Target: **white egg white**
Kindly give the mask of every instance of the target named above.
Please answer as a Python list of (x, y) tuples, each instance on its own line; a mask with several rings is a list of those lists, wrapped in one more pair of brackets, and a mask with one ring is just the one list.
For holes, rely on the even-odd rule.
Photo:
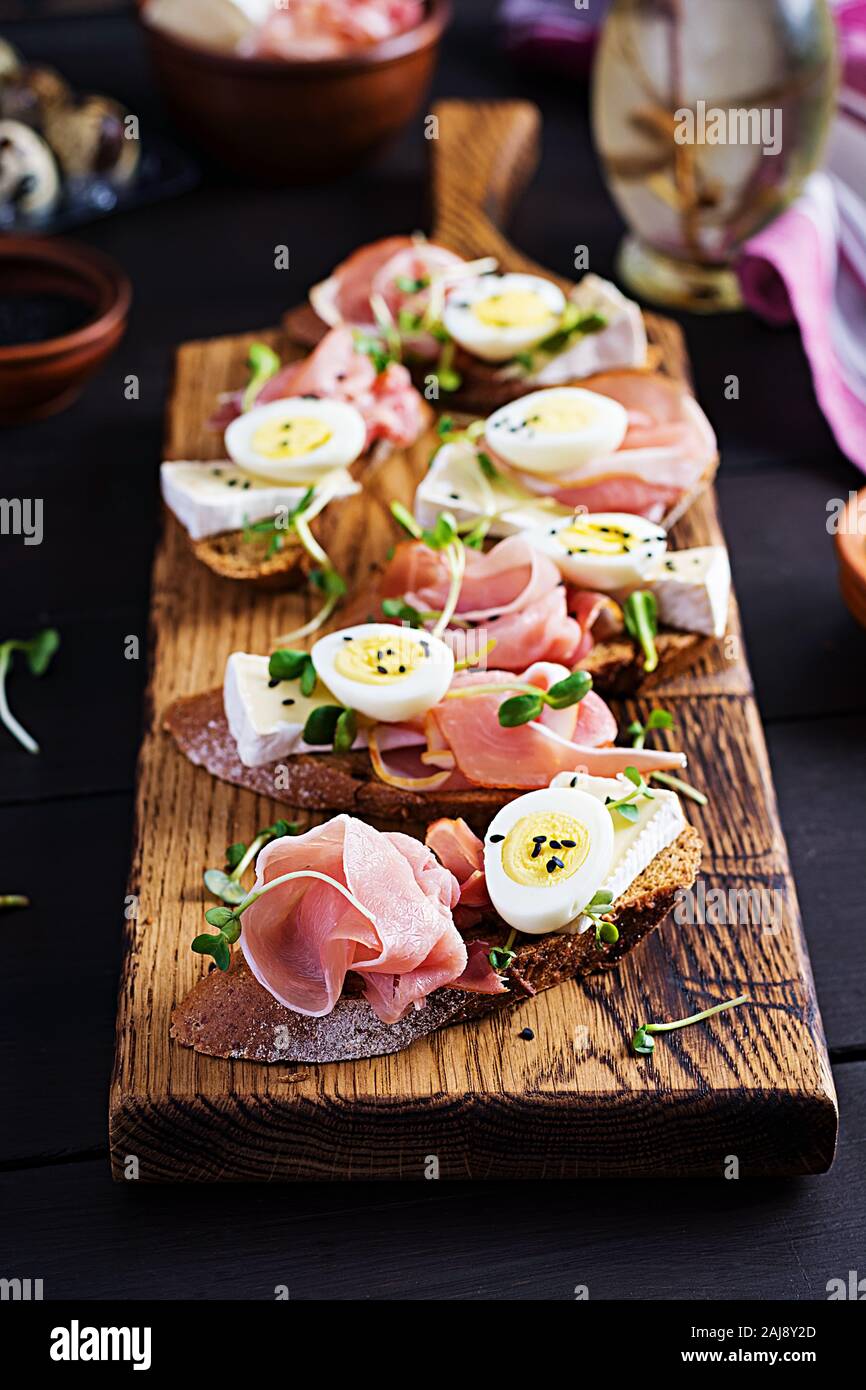
[(579, 513), (570, 518), (557, 519), (523, 533), (531, 546), (552, 558), (569, 584), (606, 593), (614, 593), (637, 588), (656, 567), (667, 549), (667, 536), (660, 526), (639, 515), (624, 513)]
[[(454, 671), (454, 656), (447, 644), (425, 632), (393, 624), (369, 623), (339, 630), (319, 639), (312, 648), (311, 655), (317, 675), (340, 703), (377, 722), (398, 723), (425, 713), (442, 699), (451, 684)], [(364, 649), (375, 655), (381, 651), (381, 660), (376, 664), (395, 674), (379, 682), (354, 678), (339, 669), (343, 649), (352, 643), (363, 644)], [(406, 674), (399, 674), (400, 661), (412, 653), (418, 658), (415, 664), (409, 661)]]
[[(333, 469), (346, 468), (363, 452), (366, 439), (366, 427), (363, 417), (355, 407), (345, 402), (314, 398), (291, 397), (254, 407), (243, 413), (230, 423), (225, 432), (225, 447), (231, 459), (252, 474), (281, 482), (314, 482)], [(293, 425), (305, 427), (308, 421), (320, 424), (324, 442), (291, 457), (273, 457), (261, 448), (262, 433), (271, 435)]]
[(620, 403), (600, 393), (577, 387), (554, 387), (531, 393), (507, 404), (487, 418), (484, 438), (492, 451), (521, 472), (547, 478), (567, 476), (586, 463), (613, 453), (622, 443), (628, 427), (628, 414)]
[[(610, 814), (599, 798), (581, 790), (557, 786), (527, 793), (506, 804), (489, 825), (484, 841), (485, 878), (489, 896), (499, 916), (518, 931), (529, 934), (543, 934), (564, 929), (577, 918), (596, 893), (608, 873), (613, 855), (614, 835)], [(582, 823), (589, 833), (589, 851), (583, 863), (570, 876), (561, 870), (548, 875), (540, 886), (517, 883), (503, 867), (503, 851), (510, 831), (525, 817), (546, 813), (567, 815)], [(542, 848), (538, 861), (543, 865), (550, 852)]]
[[(498, 275), (489, 274), (458, 284), (448, 297), (443, 312), (443, 325), (450, 336), (467, 351), (484, 360), (494, 362), (506, 361), (535, 346), (556, 330), (566, 306), (565, 296), (555, 283), (538, 276), (515, 273)], [(508, 312), (522, 303), (533, 311), (522, 323), (520, 313)], [(502, 319), (497, 321), (497, 301), (503, 308)]]

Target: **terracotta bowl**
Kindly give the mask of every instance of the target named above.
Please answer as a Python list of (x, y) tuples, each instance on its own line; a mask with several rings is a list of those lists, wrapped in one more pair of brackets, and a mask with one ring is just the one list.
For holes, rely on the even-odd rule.
[(86, 382), (113, 352), (124, 333), (132, 291), (126, 275), (109, 259), (77, 243), (56, 239), (0, 237), (0, 311), (19, 297), (70, 306), (76, 326), (70, 330), (34, 341), (0, 344), (0, 425), (18, 423), (56, 413), (72, 403)]
[(365, 157), (403, 127), (419, 109), (428, 89), (436, 60), (439, 40), (450, 16), (450, 0), (427, 0), (425, 20), (412, 30), (341, 58), (291, 61), (239, 57), (202, 48), (148, 25), (139, 0), (139, 13), (160, 87), (177, 124), (214, 160), (255, 181), (282, 184), (318, 182), (357, 166)]
[(840, 586), (843, 598), (851, 613), (862, 626), (866, 628), (866, 488), (849, 500), (835, 538), (840, 575)]

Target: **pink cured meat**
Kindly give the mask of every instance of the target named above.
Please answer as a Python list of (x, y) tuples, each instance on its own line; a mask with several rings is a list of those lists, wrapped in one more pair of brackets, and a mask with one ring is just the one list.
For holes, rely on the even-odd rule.
[(266, 19), (252, 40), (241, 47), (258, 57), (292, 60), (313, 60), (340, 57), (416, 27), (424, 16), (422, 0), (292, 0), (291, 6), (282, 6)]
[[(444, 634), (458, 660), (477, 656), (488, 640), (496, 643), (485, 659), (487, 668), (518, 671), (537, 661), (550, 661), (572, 665), (592, 647), (591, 624), (569, 617), (565, 591), (553, 560), (529, 546), (524, 538), (516, 534), (501, 541), (485, 554), (471, 550), (466, 555), (467, 567), (456, 610), (462, 621), (483, 626), (469, 631), (457, 625)], [(422, 612), (437, 611), (445, 601), (449, 584), (447, 567), (442, 555), (417, 541), (400, 544), (381, 582), (383, 597), (403, 597)], [(590, 611), (593, 618), (598, 610), (594, 602)]]
[(330, 331), (310, 355), (298, 362), (287, 364), (264, 385), (256, 400), (257, 405), (292, 396), (310, 395), (326, 399), (341, 400), (353, 405), (361, 412), (367, 426), (366, 448), (382, 437), (401, 447), (414, 443), (424, 427), (426, 412), (422, 398), (412, 384), (408, 370), (400, 363), (391, 363), (378, 375), (370, 355), (357, 351), (351, 330), (346, 326)]
[(424, 845), (400, 833), (381, 833), (353, 817), (341, 815), (301, 836), (282, 838), (265, 847), (257, 861), (256, 889), (285, 873), (313, 869), (344, 885), (365, 909), (363, 913), (331, 884), (315, 878), (300, 878), (281, 885), (254, 902), (242, 916), (241, 948), (248, 965), (261, 984), (287, 1008), (316, 1017), (328, 1014), (340, 996), (348, 970), (357, 971), (365, 981), (365, 996), (378, 1017), (387, 1023), (397, 1022), (412, 1005), (420, 1006), (429, 992), (457, 980), (467, 966), (467, 950), (451, 916), (460, 896), (457, 881)]
[[(370, 296), (380, 294), (395, 321), (403, 309), (416, 316), (424, 311), (428, 302), (427, 288), (407, 291), (397, 282), (404, 278), (413, 281), (426, 278), (431, 271), (441, 271), (463, 263), (459, 256), (433, 243), (416, 241), (409, 236), (391, 236), (359, 249), (338, 265), (329, 277), (310, 291), (310, 301), (319, 318), (332, 327), (344, 323), (371, 333), (379, 332)], [(412, 346), (435, 352), (437, 343), (426, 335), (418, 335), (419, 341)]]
[[(660, 520), (684, 494), (696, 486), (715, 458), (718, 446), (710, 423), (686, 386), (656, 372), (609, 372), (589, 378), (580, 385), (618, 401), (628, 412), (628, 429), (622, 445), (614, 453), (590, 460), (567, 477), (548, 484), (518, 472), (514, 473), (529, 490), (554, 497), (564, 505), (593, 511), (626, 511)], [(505, 461), (494, 455), (506, 472), (513, 471)]]
[[(498, 721), (499, 705), (513, 694), (507, 672), (489, 671), (457, 675), (451, 690), (479, 685), (502, 684), (502, 692), (485, 692), (472, 697), (445, 698), (428, 714), (428, 728), (434, 728), (437, 746), (450, 748), (458, 773), (473, 785), (506, 789), (527, 790), (546, 787), (558, 773), (583, 769), (591, 775), (612, 776), (632, 765), (642, 772), (684, 767), (684, 755), (658, 750), (613, 747), (617, 731), (615, 719), (602, 699), (591, 690), (578, 705), (558, 711), (545, 707), (538, 721), (512, 728), (503, 728)], [(569, 674), (567, 667), (537, 662), (523, 673), (519, 680), (546, 689)]]

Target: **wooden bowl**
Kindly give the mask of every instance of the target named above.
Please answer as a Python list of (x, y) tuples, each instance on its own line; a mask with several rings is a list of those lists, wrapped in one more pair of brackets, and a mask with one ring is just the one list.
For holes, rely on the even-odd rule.
[(843, 514), (835, 539), (839, 568), (840, 586), (843, 598), (851, 613), (861, 626), (866, 627), (866, 488), (850, 498)]
[(19, 423), (56, 413), (73, 402), (86, 382), (113, 352), (124, 333), (132, 291), (126, 275), (108, 258), (72, 241), (23, 237), (0, 237), (0, 305), (21, 296), (37, 298), (44, 303), (69, 302), (80, 325), (54, 336), (0, 346), (0, 425)]
[(414, 29), (340, 58), (291, 61), (244, 57), (205, 49), (148, 25), (139, 0), (139, 13), (158, 80), (167, 103), (179, 126), (215, 161), (255, 181), (282, 184), (318, 182), (352, 168), (404, 126), (421, 106), (433, 74), (440, 37), (450, 17), (450, 0), (427, 0), (425, 19)]

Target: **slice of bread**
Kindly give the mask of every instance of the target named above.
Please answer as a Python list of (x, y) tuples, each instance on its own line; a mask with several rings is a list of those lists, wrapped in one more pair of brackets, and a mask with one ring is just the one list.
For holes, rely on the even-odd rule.
[(344, 811), (354, 815), (397, 821), (427, 821), (442, 816), (462, 816), (472, 827), (484, 826), (503, 803), (524, 793), (520, 790), (493, 788), (408, 790), (385, 783), (375, 775), (366, 749), (342, 754), (329, 753), (295, 754), (279, 762), (250, 767), (241, 762), (225, 716), (221, 687), (209, 691), (175, 700), (164, 713), (163, 724), (187, 759), (219, 779), (290, 806), (317, 811)]
[(242, 582), (257, 588), (274, 589), (290, 589), (300, 587), (306, 580), (312, 563), (306, 551), (296, 540), (286, 537), (280, 549), (268, 554), (267, 538), (254, 536), (248, 539), (243, 531), (222, 533), (196, 541), (189, 541), (193, 553), (198, 560), (222, 578)]
[[(700, 867), (702, 843), (691, 825), (638, 876), (611, 910), (620, 934), (615, 945), (599, 945), (592, 930), (579, 935), (557, 934), (520, 939), (506, 994), (485, 995), (447, 988), (434, 992), (423, 1006), (392, 1026), (381, 1022), (360, 995), (360, 977), (349, 975), (346, 989), (332, 1013), (322, 1018), (307, 1017), (285, 1008), (258, 983), (236, 949), (231, 970), (224, 974), (214, 967), (173, 1010), (171, 1036), (178, 1042), (208, 1055), (265, 1062), (331, 1062), (370, 1057), (401, 1051), (417, 1039), (446, 1026), (478, 1019), (489, 1013), (517, 1005), (527, 997), (568, 980), (612, 969), (669, 915), (679, 893), (691, 886)], [(470, 933), (494, 945), (504, 943), (508, 928), (495, 918)]]

